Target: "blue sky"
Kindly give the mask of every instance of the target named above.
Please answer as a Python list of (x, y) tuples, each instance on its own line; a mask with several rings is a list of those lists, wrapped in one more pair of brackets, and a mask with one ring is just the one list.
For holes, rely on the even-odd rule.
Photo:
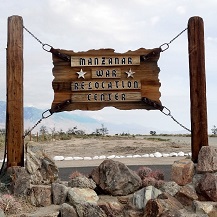
[[(193, 16), (199, 16), (203, 18), (205, 29), (205, 41), (206, 63), (208, 119), (208, 124), (209, 132), (213, 125), (217, 125), (217, 120), (216, 83), (217, 79), (216, 66), (217, 32), (215, 19), (217, 4), (217, 0), (202, 1), (192, 0), (90, 0), (45, 0), (41, 1), (11, 0), (0, 0), (1, 4), (0, 23), (0, 100), (6, 100), (6, 66), (7, 28), (7, 18), (13, 15), (17, 15), (22, 16), (25, 27), (29, 30), (44, 43), (49, 44), (55, 48), (78, 51), (86, 51), (90, 49), (112, 48), (119, 52), (125, 52), (129, 50), (135, 50), (142, 47), (149, 49), (158, 47), (164, 43), (168, 42), (184, 29), (186, 28), (189, 18)], [(185, 126), (190, 128), (190, 109), (188, 55), (188, 45), (187, 32), (185, 32), (171, 44), (168, 50), (162, 53), (158, 65), (160, 68), (159, 78), (161, 83), (161, 100), (162, 104), (170, 109), (173, 116)], [(39, 43), (31, 36), (26, 32), (24, 32), (24, 102), (25, 106), (33, 106), (44, 109), (49, 109), (53, 100), (53, 90), (51, 85), (53, 80), (52, 71), (52, 63), (51, 54), (44, 51)], [(93, 117), (102, 122), (120, 124), (135, 125), (152, 129), (171, 131), (180, 131), (184, 130), (170, 118), (157, 111), (136, 110), (124, 111), (117, 110), (113, 108), (106, 108), (102, 110), (93, 112), (73, 111), (74, 113)]]

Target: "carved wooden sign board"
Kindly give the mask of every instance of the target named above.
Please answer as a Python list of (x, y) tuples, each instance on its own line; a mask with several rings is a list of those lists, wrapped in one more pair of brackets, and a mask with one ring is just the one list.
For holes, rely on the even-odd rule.
[(57, 51), (71, 57), (71, 61), (67, 62), (53, 54), (53, 71), (54, 79), (52, 84), (54, 91), (54, 98), (51, 109), (69, 99), (71, 103), (64, 108), (64, 111), (78, 110), (98, 110), (108, 106), (112, 106), (116, 108), (125, 110), (134, 109), (145, 109), (149, 110), (154, 108), (141, 102), (142, 97), (146, 97), (160, 104), (160, 91), (159, 93), (160, 83), (158, 78), (159, 70), (157, 63), (159, 56), (159, 52), (147, 59), (142, 58), (146, 55), (153, 51), (142, 48), (135, 51), (129, 51), (125, 53), (115, 53), (113, 49), (90, 50), (86, 52), (77, 52), (62, 50)]

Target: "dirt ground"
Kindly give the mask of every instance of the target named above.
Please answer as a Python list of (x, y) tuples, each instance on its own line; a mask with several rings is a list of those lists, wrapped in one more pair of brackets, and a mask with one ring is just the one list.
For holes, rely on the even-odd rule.
[(70, 140), (49, 142), (45, 143), (40, 143), (48, 155), (52, 157), (56, 156), (73, 157), (77, 156), (82, 157), (91, 157), (103, 155), (107, 156), (114, 155), (124, 155), (122, 156), (130, 155), (152, 153), (159, 152), (164, 153), (173, 152), (177, 152), (182, 151), (188, 153), (191, 149), (190, 142), (190, 138), (179, 138), (173, 139), (166, 137), (165, 138), (161, 137), (144, 136), (132, 137), (124, 137), (108, 136), (103, 137), (99, 137), (77, 138), (73, 138)]
[[(138, 155), (147, 154), (158, 152), (165, 153), (178, 152), (182, 151), (185, 153), (189, 153), (191, 150), (191, 137), (169, 136), (149, 136), (108, 136), (100, 137), (102, 136), (88, 137), (84, 137), (80, 138), (78, 137), (74, 137), (70, 140), (47, 141), (39, 143), (50, 157), (58, 156), (71, 157), (91, 157), (105, 155), (105, 156), (116, 155), (123, 155), (121, 156), (140, 154)], [(209, 145), (217, 146), (217, 137), (209, 137)], [(0, 158), (2, 160), (4, 151), (3, 148), (0, 152)]]

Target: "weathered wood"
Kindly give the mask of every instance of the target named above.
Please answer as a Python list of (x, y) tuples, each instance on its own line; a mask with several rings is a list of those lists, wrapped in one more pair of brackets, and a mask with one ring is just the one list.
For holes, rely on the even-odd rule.
[(206, 86), (205, 63), (205, 59), (204, 36), (204, 26), (202, 18), (198, 17), (193, 17), (189, 19), (188, 26), (188, 38), (189, 46), (188, 44), (189, 58), (190, 80), (190, 87), (191, 109), (191, 135), (192, 157), (193, 162), (197, 162), (199, 152), (202, 146), (208, 146), (207, 118), (207, 114), (206, 91)]
[(161, 104), (160, 99), (160, 91), (159, 93), (160, 84), (158, 76), (160, 70), (157, 64), (160, 55), (157, 53), (147, 60), (143, 60), (141, 56), (148, 54), (152, 51), (142, 48), (135, 51), (129, 51), (125, 53), (117, 53), (112, 49), (90, 50), (86, 52), (77, 52), (62, 50), (57, 50), (61, 53), (71, 57), (71, 62), (65, 61), (54, 55), (53, 56), (53, 62), (54, 66), (53, 71), (54, 79), (52, 84), (54, 91), (54, 100), (52, 106), (53, 109), (60, 103), (62, 103), (67, 100), (71, 100), (71, 104), (63, 109), (68, 111), (78, 109), (83, 110), (98, 110), (110, 105), (117, 108), (126, 110), (131, 109), (155, 109), (141, 102), (141, 98), (146, 97)]
[(7, 104), (6, 127), (6, 134), (7, 156), (7, 167), (16, 166), (24, 166), (24, 152), (23, 129), (23, 22), (22, 17), (18, 16), (12, 16), (8, 18), (8, 33), (7, 56)]

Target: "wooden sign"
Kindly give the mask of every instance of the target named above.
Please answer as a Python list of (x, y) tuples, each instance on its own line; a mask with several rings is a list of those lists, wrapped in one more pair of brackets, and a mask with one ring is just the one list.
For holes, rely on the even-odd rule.
[(146, 97), (160, 104), (160, 94), (159, 90), (160, 84), (158, 77), (159, 71), (157, 64), (159, 57), (159, 52), (156, 52), (147, 59), (143, 57), (149, 54), (154, 50), (149, 50), (142, 48), (135, 51), (129, 51), (125, 53), (115, 53), (113, 49), (90, 50), (86, 52), (77, 52), (62, 50), (58, 50), (58, 53), (68, 56), (71, 61), (66, 61), (53, 54), (53, 62), (54, 66), (53, 71), (54, 79), (52, 84), (54, 91), (54, 99), (51, 109), (56, 107), (60, 103), (62, 103), (68, 99), (72, 102), (63, 109), (67, 111), (78, 109), (81, 110), (98, 110), (104, 108), (102, 107), (111, 106), (124, 110), (131, 109), (154, 109), (154, 108), (145, 104), (141, 101), (142, 97)]

